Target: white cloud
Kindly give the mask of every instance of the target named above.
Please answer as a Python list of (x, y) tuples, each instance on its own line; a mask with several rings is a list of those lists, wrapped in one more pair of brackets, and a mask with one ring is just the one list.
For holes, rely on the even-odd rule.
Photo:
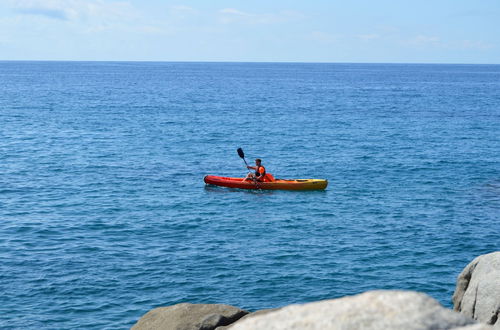
[(357, 36), (359, 39), (367, 41), (381, 38), (382, 37), (378, 34), (371, 33), (373, 34), (362, 34)]
[(191, 7), (183, 5), (176, 5), (170, 7), (170, 15), (178, 19), (185, 19), (194, 15), (198, 14), (197, 10)]
[(410, 45), (419, 47), (428, 46), (442, 46), (443, 44), (440, 39), (440, 38), (436, 36), (432, 36), (424, 35), (421, 34), (406, 40), (406, 43)]
[(252, 16), (252, 15), (241, 11), (233, 8), (224, 8), (226, 9), (221, 9), (219, 12), (223, 14), (237, 15), (244, 16)]
[(172, 8), (170, 9), (181, 11), (195, 11), (195, 9), (191, 7), (183, 5), (175, 5), (170, 7)]
[(53, 8), (33, 7), (27, 8), (23, 8), (21, 7), (16, 10), (17, 13), (22, 14), (39, 16), (43, 16), (47, 18), (53, 19), (68, 20), (69, 16), (67, 12), (63, 10)]
[[(53, 37), (60, 41), (68, 44), (79, 38), (84, 40), (90, 36), (105, 39), (133, 40), (140, 37), (172, 35), (174, 29), (162, 21), (149, 19), (143, 16), (141, 12), (132, 6), (130, 2), (122, 1), (90, 0), (0, 0), (6, 1), (13, 14), (9, 18), (9, 23), (0, 21), (0, 39), (5, 39), (2, 35), (8, 36), (7, 41), (21, 43), (26, 47), (36, 39)], [(63, 23), (65, 28), (60, 28)]]
[(298, 12), (292, 11), (282, 11), (278, 13), (268, 13), (258, 14), (246, 12), (233, 8), (225, 8), (220, 10), (219, 11), (219, 19), (221, 23), (228, 24), (234, 23), (255, 24), (272, 24), (281, 23), (304, 18), (304, 15)]
[(426, 44), (430, 43), (434, 44), (439, 42), (440, 40), (438, 37), (434, 36), (419, 35), (413, 39), (413, 42), (420, 44)]
[(467, 40), (463, 40), (455, 44), (457, 48), (466, 49), (486, 50), (488, 50), (494, 48), (495, 48), (493, 44), (480, 41)]
[(40, 16), (45, 18), (61, 20), (73, 20), (91, 18), (112, 19), (132, 17), (134, 15), (131, 4), (126, 2), (95, 0), (16, 0), (9, 0), (10, 7), (16, 12), (22, 15), (29, 15)]
[(307, 39), (320, 43), (325, 44), (330, 44), (335, 42), (338, 41), (339, 37), (335, 35), (328, 33), (320, 31), (313, 31), (306, 36), (306, 40)]
[(456, 40), (452, 41), (448, 40), (443, 40), (436, 36), (418, 35), (414, 37), (406, 40), (404, 43), (413, 47), (423, 48), (428, 47), (438, 48), (452, 50), (489, 50), (496, 47), (493, 44), (482, 41), (474, 40)]

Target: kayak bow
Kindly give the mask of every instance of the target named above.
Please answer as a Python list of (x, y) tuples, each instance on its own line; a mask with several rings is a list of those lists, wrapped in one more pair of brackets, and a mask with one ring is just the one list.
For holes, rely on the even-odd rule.
[(285, 179), (277, 179), (272, 182), (259, 182), (257, 183), (251, 180), (243, 181), (244, 178), (220, 177), (222, 176), (206, 175), (203, 181), (207, 184), (226, 187), (244, 189), (282, 190), (323, 190), (328, 186), (328, 181), (323, 179)]

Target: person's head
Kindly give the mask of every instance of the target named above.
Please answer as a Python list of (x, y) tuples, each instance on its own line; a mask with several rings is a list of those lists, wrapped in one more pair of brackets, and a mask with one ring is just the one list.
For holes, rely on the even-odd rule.
[(255, 159), (255, 161), (256, 165), (260, 166), (262, 161), (260, 158), (259, 158)]

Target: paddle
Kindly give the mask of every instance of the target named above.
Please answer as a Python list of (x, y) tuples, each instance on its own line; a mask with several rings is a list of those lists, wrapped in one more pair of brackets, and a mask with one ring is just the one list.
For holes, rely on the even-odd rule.
[[(243, 159), (247, 167), (247, 171), (248, 169), (248, 164), (246, 160), (245, 161), (245, 156), (243, 151), (242, 148), (238, 148), (237, 151), (239, 157)], [(253, 180), (257, 188), (260, 189), (260, 186), (257, 181), (255, 177)], [(249, 173), (251, 172), (250, 170)]]
[(248, 166), (247, 162), (246, 162), (244, 153), (242, 149), (243, 148), (238, 148), (237, 150), (239, 157), (243, 159), (246, 165), (247, 166)]

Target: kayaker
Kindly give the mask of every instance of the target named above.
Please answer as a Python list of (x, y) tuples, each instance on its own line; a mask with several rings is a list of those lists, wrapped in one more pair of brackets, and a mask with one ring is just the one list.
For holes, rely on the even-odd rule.
[(259, 181), (263, 182), (266, 175), (266, 171), (264, 166), (262, 166), (262, 160), (258, 158), (255, 161), (256, 166), (247, 166), (248, 169), (255, 170), (254, 174), (250, 172), (247, 176), (243, 181), (250, 180)]

